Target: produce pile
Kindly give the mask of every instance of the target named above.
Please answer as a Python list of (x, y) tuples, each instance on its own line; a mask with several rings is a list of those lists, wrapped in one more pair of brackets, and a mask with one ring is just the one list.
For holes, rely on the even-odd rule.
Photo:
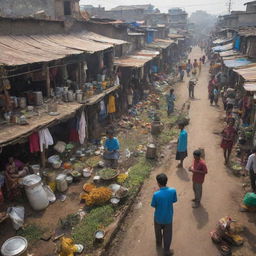
[(98, 175), (104, 180), (108, 180), (114, 178), (115, 178), (115, 177), (118, 173), (118, 171), (113, 169), (107, 168), (105, 169), (103, 169), (98, 172)]
[(122, 173), (123, 174), (119, 174), (117, 177), (117, 181), (119, 184), (123, 184), (126, 180), (128, 178), (128, 174)]
[(112, 190), (106, 187), (99, 187), (97, 188), (93, 188), (89, 193), (85, 193), (81, 195), (81, 199), (85, 200), (86, 205), (89, 206), (101, 205), (110, 200), (112, 196)]

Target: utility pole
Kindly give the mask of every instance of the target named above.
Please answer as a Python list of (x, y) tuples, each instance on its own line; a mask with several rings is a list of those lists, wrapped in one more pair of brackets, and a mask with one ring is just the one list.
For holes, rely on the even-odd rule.
[(232, 5), (232, 0), (229, 0), (228, 3), (228, 13), (230, 14), (231, 13)]

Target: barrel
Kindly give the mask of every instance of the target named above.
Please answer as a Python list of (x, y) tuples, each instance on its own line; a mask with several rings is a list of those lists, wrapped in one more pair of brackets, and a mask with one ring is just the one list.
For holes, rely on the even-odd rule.
[(147, 146), (146, 157), (146, 158), (151, 159), (156, 159), (157, 157), (157, 150), (155, 144), (150, 144)]
[(23, 184), (25, 187), (25, 191), (28, 199), (31, 206), (34, 210), (41, 210), (45, 209), (49, 205), (49, 201), (46, 193), (42, 186), (41, 177), (37, 175), (33, 174), (34, 175), (29, 175), (23, 178)]

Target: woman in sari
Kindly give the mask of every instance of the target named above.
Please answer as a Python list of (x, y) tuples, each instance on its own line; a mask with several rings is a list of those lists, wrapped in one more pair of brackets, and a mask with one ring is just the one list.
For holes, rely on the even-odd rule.
[(223, 149), (224, 156), (225, 160), (225, 164), (226, 166), (229, 162), (229, 160), (232, 150), (234, 144), (235, 144), (237, 136), (237, 132), (235, 128), (234, 129), (235, 120), (234, 118), (230, 118), (228, 121), (228, 125), (226, 126), (222, 132), (222, 139), (221, 146)]
[(21, 195), (19, 180), (29, 174), (29, 170), (28, 167), (25, 166), (25, 164), (18, 160), (13, 158), (14, 157), (10, 157), (6, 166), (5, 175), (6, 185), (8, 196), (8, 197), (10, 200), (14, 200), (15, 199)]

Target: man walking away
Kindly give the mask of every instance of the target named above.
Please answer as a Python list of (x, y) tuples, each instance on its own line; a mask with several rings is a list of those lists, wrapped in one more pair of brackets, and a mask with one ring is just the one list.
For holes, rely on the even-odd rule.
[(196, 84), (195, 80), (194, 79), (190, 79), (192, 80), (189, 80), (188, 91), (189, 89), (189, 98), (194, 98), (194, 88)]
[(178, 160), (180, 161), (180, 165), (179, 163), (178, 168), (183, 168), (183, 162), (184, 160), (187, 156), (187, 136), (188, 138), (187, 131), (183, 128), (185, 128), (185, 126), (184, 122), (180, 122), (178, 125), (180, 132), (178, 140), (177, 147), (176, 160)]
[(251, 187), (253, 192), (256, 193), (256, 148), (254, 148), (252, 152), (254, 152), (249, 156), (245, 169), (249, 172), (251, 183)]
[(205, 163), (201, 158), (201, 151), (199, 150), (197, 150), (193, 152), (194, 159), (194, 163), (193, 164), (189, 169), (189, 171), (193, 173), (193, 178), (192, 176), (193, 184), (193, 188), (195, 197), (192, 201), (194, 202), (192, 206), (194, 208), (198, 208), (200, 205), (201, 200), (202, 196), (202, 187), (204, 180), (205, 176), (207, 173), (207, 167)]
[(173, 250), (170, 250), (172, 239), (172, 233), (173, 211), (173, 203), (177, 202), (177, 198), (176, 189), (172, 188), (166, 186), (168, 179), (166, 175), (162, 173), (156, 176), (157, 183), (160, 189), (154, 193), (151, 204), (152, 207), (155, 208), (154, 218), (154, 222), (156, 242), (157, 249), (162, 249), (162, 241), (164, 244), (164, 256), (168, 256), (173, 254)]

